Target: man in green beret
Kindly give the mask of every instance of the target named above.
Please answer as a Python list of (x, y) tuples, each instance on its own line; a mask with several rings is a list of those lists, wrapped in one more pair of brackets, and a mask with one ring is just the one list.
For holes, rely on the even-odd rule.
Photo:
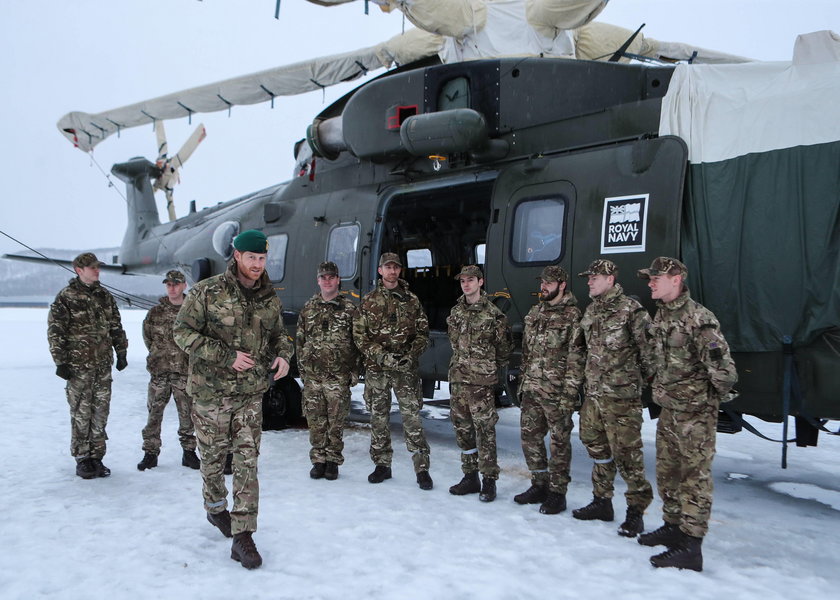
[(127, 365), (126, 355), (128, 343), (114, 297), (99, 283), (101, 263), (93, 253), (87, 252), (76, 256), (72, 263), (76, 276), (59, 292), (50, 308), (48, 319), (48, 340), (57, 375), (67, 381), (66, 392), (71, 418), (71, 454), (76, 458), (76, 474), (83, 479), (110, 476), (110, 470), (102, 462), (106, 449), (106, 427), (110, 409), (113, 354), (117, 355), (116, 369), (122, 371)]
[[(190, 357), (187, 391), (194, 400), (193, 417), (201, 460), (204, 502), (208, 520), (227, 537), (233, 536), (231, 557), (250, 570), (263, 563), (251, 536), (257, 527), (259, 491), (257, 471), (262, 419), (262, 396), (268, 387), (270, 373), (276, 381), (288, 373), (293, 347), (281, 319), (282, 305), (265, 270), (268, 248), (266, 236), (258, 230), (247, 230), (234, 239), (234, 255), (225, 272), (197, 283), (189, 292), (175, 321), (174, 330), (175, 341)], [(226, 454), (233, 451), (233, 510), (227, 511), (227, 494), (223, 472)]]
[(174, 341), (173, 329), (174, 321), (185, 299), (186, 277), (180, 270), (169, 270), (163, 281), (167, 292), (148, 313), (143, 322), (143, 339), (148, 350), (147, 367), (151, 377), (148, 387), (147, 403), (148, 415), (147, 423), (142, 432), (144, 457), (136, 467), (141, 471), (157, 467), (161, 444), (161, 429), (164, 411), (170, 397), (174, 397), (179, 420), (178, 436), (183, 451), (181, 465), (199, 470), (200, 462), (196, 452), (196, 443), (192, 418), (192, 401), (186, 390), (189, 357)]

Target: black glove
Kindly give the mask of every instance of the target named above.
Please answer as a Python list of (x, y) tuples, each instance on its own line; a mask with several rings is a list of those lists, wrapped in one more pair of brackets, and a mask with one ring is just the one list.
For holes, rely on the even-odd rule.
[(69, 366), (65, 364), (61, 364), (56, 366), (56, 375), (65, 380), (69, 380), (72, 376), (72, 372)]
[(125, 354), (117, 354), (116, 369), (120, 371), (124, 370), (127, 366), (127, 359)]

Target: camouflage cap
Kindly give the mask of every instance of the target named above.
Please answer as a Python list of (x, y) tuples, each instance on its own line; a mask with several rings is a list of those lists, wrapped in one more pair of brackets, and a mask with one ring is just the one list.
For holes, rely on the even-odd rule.
[(317, 276), (328, 275), (335, 275), (337, 278), (339, 275), (339, 271), (337, 265), (331, 261), (323, 262), (318, 266), (317, 272)]
[(93, 266), (100, 266), (106, 264), (98, 260), (95, 254), (90, 252), (86, 252), (79, 255), (74, 258), (71, 265), (75, 268), (81, 268)]
[(167, 283), (169, 282), (177, 284), (178, 283), (186, 283), (186, 277), (181, 271), (173, 269), (167, 272), (165, 277), (162, 283)]
[(234, 248), (241, 252), (250, 252), (260, 254), (264, 254), (268, 252), (268, 242), (265, 234), (258, 230), (251, 229), (243, 232), (236, 236), (233, 242)]
[(379, 260), (379, 265), (380, 267), (390, 262), (394, 263), (401, 267), (403, 266), (398, 254), (391, 252), (387, 252), (382, 254)]
[(679, 274), (685, 279), (688, 274), (686, 266), (680, 261), (676, 259), (668, 257), (657, 257), (651, 264), (650, 268), (646, 269), (637, 270), (637, 276), (642, 279), (648, 279), (652, 276), (657, 276), (666, 274), (674, 276)]
[(618, 268), (612, 261), (605, 259), (597, 259), (588, 266), (587, 270), (578, 274), (579, 277), (587, 277), (591, 275), (603, 275), (607, 276), (611, 275), (615, 276), (618, 272)]
[(565, 270), (558, 265), (549, 265), (544, 268), (541, 274), (538, 278), (547, 282), (565, 282), (568, 280), (568, 276)]
[(479, 279), (483, 279), (483, 274), (481, 268), (476, 265), (467, 265), (463, 266), (461, 270), (454, 278), (458, 280), (462, 277), (475, 277)]

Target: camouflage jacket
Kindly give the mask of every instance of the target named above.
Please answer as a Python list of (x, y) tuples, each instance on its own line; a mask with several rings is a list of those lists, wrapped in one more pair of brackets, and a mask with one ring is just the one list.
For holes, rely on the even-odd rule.
[(114, 350), (118, 354), (126, 353), (128, 345), (127, 337), (122, 327), (120, 314), (113, 296), (97, 281), (88, 287), (77, 277), (70, 280), (69, 285), (59, 292), (50, 308), (48, 318), (48, 338), (51, 354), (56, 365), (67, 364), (73, 369), (89, 369), (103, 363), (112, 364)]
[(720, 330), (719, 322), (710, 311), (692, 299), (687, 290), (670, 303), (657, 302), (658, 310), (649, 329), (652, 366), (654, 371), (653, 392), (654, 401), (664, 407), (675, 410), (693, 412), (711, 409), (717, 411), (721, 397), (725, 397), (738, 379), (734, 363), (731, 358), (728, 345)]
[(574, 295), (567, 291), (557, 304), (552, 305), (547, 302), (540, 302), (531, 309), (525, 318), (522, 354), (522, 371), (520, 389), (526, 392), (537, 393), (542, 397), (575, 401), (583, 376), (584, 356), (578, 347), (572, 354), (573, 362), (568, 360), (571, 345), (582, 341), (580, 325), (581, 312), (577, 306), (577, 301)]
[(483, 290), (479, 300), (473, 304), (468, 304), (463, 294), (458, 300), (447, 319), (449, 337), (453, 352), (449, 367), (449, 382), (476, 385), (492, 386), (498, 383), (498, 374), (501, 368), (506, 367), (513, 346), (510, 326), (504, 313), (491, 302)]
[[(187, 392), (196, 400), (207, 400), (222, 396), (262, 394), (269, 387), (269, 369), (276, 356), (291, 360), (294, 350), (281, 319), (282, 306), (265, 272), (254, 288), (245, 288), (238, 281), (235, 274), (236, 262), (231, 262), (226, 272), (199, 282), (188, 293), (175, 321), (174, 336), (176, 344), (190, 356)], [(253, 368), (238, 373), (232, 367), (237, 351), (248, 352), (256, 363)]]
[(339, 295), (334, 299), (326, 302), (318, 292), (305, 304), (298, 317), (296, 337), (297, 362), (301, 377), (305, 380), (346, 382), (354, 375), (357, 380), (360, 369), (360, 355), (353, 340), (353, 317), (357, 308), (346, 295)]
[[(640, 398), (643, 378), (650, 374), (647, 339), (647, 329), (650, 323), (649, 315), (639, 302), (624, 295), (621, 286), (616, 284), (613, 288), (594, 298), (582, 317), (580, 324), (585, 341), (585, 391), (587, 396), (627, 399)], [(570, 355), (569, 360), (578, 359)]]
[(354, 319), (353, 326), (353, 337), (357, 347), (363, 356), (365, 369), (373, 371), (394, 370), (408, 372), (417, 371), (419, 358), (429, 344), (429, 331), (428, 320), (417, 296), (409, 291), (407, 282), (400, 279), (395, 290), (387, 290), (380, 279), (375, 289), (364, 297)]
[(181, 306), (172, 304), (167, 296), (159, 298), (159, 304), (150, 309), (144, 320), (142, 329), (144, 342), (149, 352), (147, 359), (147, 370), (153, 375), (163, 375), (169, 373), (187, 374), (189, 357), (175, 342), (173, 332), (173, 326)]

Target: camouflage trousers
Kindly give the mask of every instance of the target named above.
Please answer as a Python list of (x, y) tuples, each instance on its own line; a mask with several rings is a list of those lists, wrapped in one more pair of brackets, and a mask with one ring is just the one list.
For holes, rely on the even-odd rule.
[(110, 408), (112, 377), (110, 363), (102, 363), (90, 369), (74, 371), (73, 376), (67, 383), (65, 388), (67, 400), (70, 408), (71, 432), (71, 440), (70, 449), (71, 455), (78, 459), (89, 457), (101, 459), (106, 454), (106, 429)]
[(643, 511), (652, 503), (652, 487), (645, 477), (641, 435), (642, 407), (639, 399), (622, 399), (589, 396), (585, 400), (580, 412), (580, 440), (585, 446), (591, 458), (595, 460), (592, 471), (593, 494), (604, 499), (613, 497), (616, 469), (627, 484), (626, 499), (628, 506)]
[[(532, 484), (543, 486), (547, 485), (550, 491), (561, 494), (566, 494), (570, 478), (572, 417), (573, 409), (563, 404), (556, 398), (545, 398), (536, 393), (522, 392), (520, 405), (521, 443), (527, 466), (531, 472)], [(545, 438), (549, 434), (550, 460), (547, 458)]]
[(344, 447), (343, 431), (350, 407), (350, 392), (346, 378), (342, 381), (320, 382), (305, 380), (303, 391), (303, 411), (308, 423), (311, 449), (309, 454), (312, 464), (321, 463), (328, 461), (341, 465), (345, 461), (342, 452)]
[(457, 445), (461, 450), (461, 467), (464, 474), (480, 471), (483, 476), (492, 479), (498, 479), (500, 469), (497, 462), (496, 435), (495, 426), (498, 420), (498, 414), (495, 407), (494, 391), (492, 387), (457, 383), (450, 383), (450, 418), (454, 427)]
[(658, 492), (663, 502), (663, 521), (678, 525), (683, 532), (694, 537), (704, 537), (708, 530), (713, 494), (712, 463), (715, 453), (717, 416), (716, 411), (692, 412), (674, 411), (663, 407), (658, 421), (656, 442), (657, 460), (656, 464)]
[(233, 534), (256, 531), (259, 499), (259, 485), (257, 477), (257, 466), (261, 436), (262, 408), (262, 395), (225, 397), (208, 400), (194, 399), (193, 418), (201, 461), (204, 503), (207, 511), (215, 514), (227, 509), (227, 492), (223, 471), (227, 452), (233, 453), (233, 508), (230, 512)]
[(392, 388), (397, 399), (402, 421), (406, 445), (412, 456), (415, 472), (428, 471), (430, 464), (430, 449), (425, 437), (419, 412), (422, 407), (421, 383), (418, 374), (394, 371), (374, 372), (368, 371), (365, 377), (364, 398), (367, 410), (371, 413), (371, 433), (370, 456), (375, 465), (391, 466), (393, 454), (389, 425), (390, 421), (391, 393)]
[(174, 397), (179, 420), (178, 434), (180, 443), (183, 450), (196, 450), (196, 444), (192, 419), (192, 401), (186, 392), (187, 376), (176, 373), (167, 373), (160, 375), (153, 375), (149, 383), (147, 400), (148, 418), (147, 423), (142, 432), (143, 443), (141, 448), (145, 452), (158, 455), (161, 447), (161, 429), (165, 407), (168, 403), (170, 396)]

